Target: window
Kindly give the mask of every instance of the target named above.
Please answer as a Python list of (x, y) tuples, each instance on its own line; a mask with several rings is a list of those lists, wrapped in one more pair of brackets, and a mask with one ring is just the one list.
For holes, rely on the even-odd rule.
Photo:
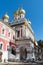
[(13, 34), (13, 39), (15, 39), (15, 36)]
[(20, 31), (17, 31), (17, 37), (19, 37)]
[(3, 27), (2, 32), (2, 34), (4, 34), (4, 30), (5, 31)]
[(8, 34), (8, 37), (10, 37), (10, 31)]
[(5, 35), (6, 31), (6, 26), (3, 25), (2, 28), (2, 35)]
[(21, 30), (21, 38), (22, 36), (22, 28)]
[(2, 50), (2, 44), (0, 44), (0, 50)]

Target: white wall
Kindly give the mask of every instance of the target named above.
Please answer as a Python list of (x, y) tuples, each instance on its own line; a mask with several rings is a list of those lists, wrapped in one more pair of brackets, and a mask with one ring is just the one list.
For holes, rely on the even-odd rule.
[(34, 42), (34, 37), (33, 33), (28, 29), (30, 28), (26, 28), (26, 37), (30, 37)]
[(8, 59), (8, 51), (2, 51), (3, 55), (2, 53), (2, 61), (3, 63), (5, 59), (7, 63)]

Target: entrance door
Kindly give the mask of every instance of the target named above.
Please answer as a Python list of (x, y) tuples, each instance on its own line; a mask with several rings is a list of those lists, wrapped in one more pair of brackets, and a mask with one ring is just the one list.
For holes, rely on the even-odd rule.
[(22, 47), (20, 49), (20, 60), (26, 60), (27, 56), (27, 49)]

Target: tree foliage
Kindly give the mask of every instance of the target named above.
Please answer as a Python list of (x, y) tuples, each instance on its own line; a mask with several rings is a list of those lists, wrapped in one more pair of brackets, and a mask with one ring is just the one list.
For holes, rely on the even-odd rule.
[(43, 40), (39, 40), (38, 43), (39, 46), (42, 47), (43, 47)]

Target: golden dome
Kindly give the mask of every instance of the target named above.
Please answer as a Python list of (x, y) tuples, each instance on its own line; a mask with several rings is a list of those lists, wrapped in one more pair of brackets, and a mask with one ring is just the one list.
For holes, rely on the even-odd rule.
[(17, 10), (14, 14), (15, 17), (19, 15), (19, 10)]
[(9, 17), (6, 13), (3, 17), (5, 19), (9, 19)]
[(14, 13), (14, 15), (15, 17), (19, 15), (20, 14), (25, 14), (25, 10), (24, 9), (20, 9), (18, 10)]
[(19, 12), (20, 14), (22, 14), (20, 13), (25, 14), (25, 10), (24, 9), (20, 9)]

